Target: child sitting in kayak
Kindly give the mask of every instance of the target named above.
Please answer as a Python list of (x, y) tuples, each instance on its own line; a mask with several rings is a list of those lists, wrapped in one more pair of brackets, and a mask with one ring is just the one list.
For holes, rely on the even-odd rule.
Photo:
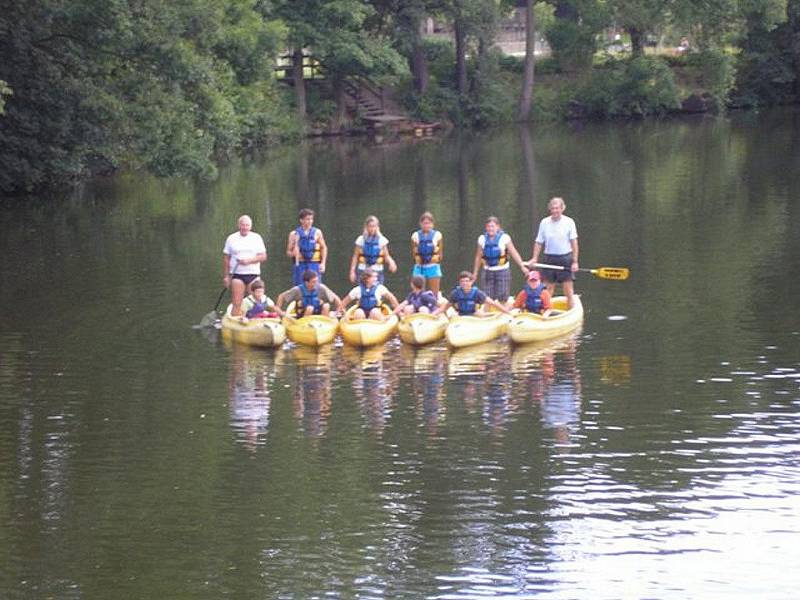
[(342, 311), (342, 300), (326, 286), (319, 281), (319, 277), (315, 271), (309, 269), (303, 273), (301, 284), (283, 292), (277, 297), (277, 309), (282, 315), (285, 306), (294, 301), (296, 310), (295, 314), (297, 318), (313, 315), (329, 315), (333, 304), (337, 310)]
[(381, 305), (387, 301), (395, 310), (399, 305), (395, 296), (382, 284), (378, 284), (378, 274), (367, 267), (361, 274), (360, 278), (361, 282), (359, 286), (353, 288), (346, 297), (343, 305), (345, 309), (349, 304), (358, 301), (358, 308), (354, 310), (351, 318), (355, 320), (368, 318), (379, 321), (385, 321), (388, 317), (381, 312)]
[(413, 276), (410, 281), (412, 291), (407, 296), (399, 305), (395, 310), (395, 314), (401, 314), (408, 315), (416, 313), (431, 313), (437, 309), (437, 299), (433, 292), (429, 290), (425, 290), (425, 279), (421, 276)]
[(526, 284), (522, 291), (518, 293), (513, 302), (512, 308), (517, 308), (525, 311), (539, 314), (545, 317), (550, 315), (551, 311), (551, 296), (545, 285), (541, 284), (541, 277), (539, 271), (531, 270), (528, 275)]
[(278, 316), (273, 301), (266, 296), (263, 282), (259, 279), (255, 279), (250, 285), (250, 294), (242, 301), (242, 309), (244, 313), (242, 320), (246, 321), (250, 319), (267, 318), (273, 318)]
[(505, 313), (510, 312), (505, 305), (490, 298), (475, 285), (473, 274), (467, 271), (462, 271), (459, 275), (459, 285), (453, 289), (449, 296), (445, 305), (436, 309), (434, 314), (438, 314), (447, 310), (450, 306), (454, 306), (460, 316), (484, 316), (489, 313), (483, 309), (487, 305), (492, 306)]

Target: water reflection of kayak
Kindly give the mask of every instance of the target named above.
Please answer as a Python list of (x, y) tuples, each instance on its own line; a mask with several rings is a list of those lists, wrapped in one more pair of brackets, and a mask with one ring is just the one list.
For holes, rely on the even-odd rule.
[(448, 369), (450, 376), (482, 373), (486, 371), (488, 366), (503, 357), (507, 359), (509, 351), (509, 344), (495, 340), (486, 343), (473, 345), (466, 348), (457, 349), (450, 352), (448, 363)]
[(296, 343), (314, 347), (332, 343), (337, 333), (339, 324), (338, 319), (330, 316), (317, 315), (295, 318), (295, 302), (291, 302), (287, 308), (286, 315), (283, 320), (289, 339)]
[(229, 305), (222, 320), (221, 328), (223, 339), (247, 345), (263, 347), (276, 347), (282, 345), (286, 337), (286, 329), (279, 318), (250, 319), (245, 322), (238, 317), (231, 317), (232, 306)]
[(491, 341), (505, 334), (510, 317), (503, 313), (496, 313), (488, 316), (454, 316), (447, 327), (445, 333), (448, 343), (455, 348), (461, 348)]
[(313, 367), (323, 367), (331, 364), (334, 353), (333, 345), (326, 345), (322, 347), (316, 348), (301, 345), (292, 348), (291, 355), (294, 361), (300, 366)]
[(515, 345), (511, 355), (511, 368), (514, 373), (526, 373), (539, 368), (540, 363), (543, 357), (562, 351), (575, 345), (580, 334), (579, 330), (544, 341), (535, 342), (519, 345)]
[(526, 343), (542, 341), (565, 334), (573, 330), (582, 323), (584, 313), (580, 297), (575, 295), (572, 309), (568, 309), (566, 297), (560, 296), (553, 298), (552, 305), (554, 313), (546, 317), (531, 312), (520, 312), (514, 315), (508, 327), (509, 336), (516, 343)]
[(379, 345), (362, 348), (344, 345), (341, 349), (342, 357), (354, 366), (358, 366), (365, 368), (383, 361), (386, 353), (387, 347), (384, 345)]
[[(392, 313), (386, 321), (378, 321), (370, 319), (351, 319), (352, 314), (359, 307), (355, 306), (347, 310), (339, 325), (340, 331), (345, 342), (354, 346), (367, 347), (385, 343), (395, 332), (398, 322), (398, 317)], [(389, 309), (385, 306), (381, 308), (385, 314), (389, 314)]]

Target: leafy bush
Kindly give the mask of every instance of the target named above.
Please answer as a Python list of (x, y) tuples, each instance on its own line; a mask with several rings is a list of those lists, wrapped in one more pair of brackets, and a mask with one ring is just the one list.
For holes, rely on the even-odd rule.
[(710, 96), (714, 104), (714, 109), (719, 111), (724, 109), (735, 83), (735, 69), (734, 58), (720, 50), (714, 49), (709, 49), (704, 51), (688, 54), (685, 58), (685, 64), (688, 69), (696, 69), (699, 76), (699, 83)]
[(431, 77), (441, 83), (445, 83), (452, 80), (455, 61), (455, 47), (451, 40), (444, 39), (425, 39), (423, 42), (423, 49), (428, 63), (429, 73)]
[(679, 107), (678, 95), (673, 73), (663, 61), (655, 57), (640, 57), (632, 59), (613, 60), (602, 67), (595, 69), (584, 85), (580, 86), (573, 98), (592, 116), (600, 117), (609, 116), (641, 116), (653, 114), (661, 114)]

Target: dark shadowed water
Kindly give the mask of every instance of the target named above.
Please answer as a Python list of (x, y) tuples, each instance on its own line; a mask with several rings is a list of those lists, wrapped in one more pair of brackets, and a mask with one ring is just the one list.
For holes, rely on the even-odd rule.
[[(800, 579), (800, 111), (788, 110), (726, 118), (515, 129), (401, 145), (307, 146), (225, 169), (211, 185), (127, 175), (96, 184), (61, 203), (40, 199), (0, 207), (0, 598), (540, 597), (545, 598), (795, 598)], [(271, 352), (224, 345), (211, 333), (192, 329), (220, 293), (222, 243), (242, 212), (250, 213), (270, 252), (265, 277), (272, 296), (290, 283), (283, 244), (301, 206), (313, 207), (332, 248), (327, 283), (343, 294), (351, 249), (366, 214), (377, 213), (401, 268), (387, 283), (402, 294), (410, 267), (408, 239), (422, 210), (432, 210), (445, 237), (445, 280), (470, 264), (485, 215), (496, 213), (525, 256), (549, 196), (562, 194), (579, 226), (582, 266), (627, 266), (633, 272), (627, 283), (582, 276), (577, 283), (587, 311), (582, 331), (546, 345), (513, 348), (506, 340), (464, 351), (403, 348), (398, 341), (365, 352), (337, 346), (317, 352), (289, 346)]]

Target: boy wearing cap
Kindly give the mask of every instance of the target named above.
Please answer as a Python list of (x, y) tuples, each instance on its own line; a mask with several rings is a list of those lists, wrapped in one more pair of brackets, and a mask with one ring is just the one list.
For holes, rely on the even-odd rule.
[(545, 317), (549, 316), (551, 309), (551, 295), (546, 286), (542, 284), (539, 271), (531, 270), (527, 277), (527, 282), (523, 290), (518, 293), (514, 300), (512, 308), (515, 308), (539, 314)]

